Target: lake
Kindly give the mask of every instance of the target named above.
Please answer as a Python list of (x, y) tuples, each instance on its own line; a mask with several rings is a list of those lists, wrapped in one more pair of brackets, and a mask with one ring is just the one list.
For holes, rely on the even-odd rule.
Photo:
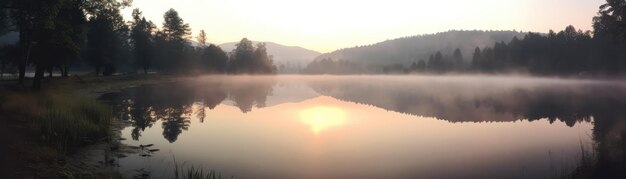
[(205, 76), (173, 83), (135, 87), (104, 95), (102, 99), (112, 104), (119, 119), (128, 124), (121, 132), (125, 145), (134, 146), (153, 144), (150, 148), (159, 150), (132, 154), (119, 159), (119, 171), (128, 176), (148, 174), (153, 178), (171, 178), (177, 166), (188, 168), (192, 167), (219, 172), (225, 178), (549, 178), (568, 174), (581, 164), (585, 154), (609, 163), (625, 159), (624, 154), (624, 121), (626, 114), (626, 84), (622, 82), (521, 77), (475, 76), (314, 76), (280, 75), (276, 76)]

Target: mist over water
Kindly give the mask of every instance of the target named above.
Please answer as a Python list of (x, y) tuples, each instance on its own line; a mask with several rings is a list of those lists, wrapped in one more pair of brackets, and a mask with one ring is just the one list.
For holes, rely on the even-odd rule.
[[(581, 157), (581, 148), (615, 149), (616, 135), (625, 132), (623, 120), (626, 114), (626, 85), (620, 81), (600, 81), (510, 76), (338, 76), (324, 75), (316, 76), (280, 75), (276, 76), (205, 76), (173, 83), (132, 88), (101, 96), (114, 106), (120, 119), (128, 123), (121, 136), (130, 140), (122, 142), (132, 146), (152, 144), (161, 150), (148, 157), (133, 154), (120, 160), (120, 170), (131, 177), (141, 171), (148, 172), (153, 176), (171, 176), (173, 171), (173, 157), (187, 165), (201, 166), (237, 178), (487, 178), (508, 178), (512, 177), (547, 178), (575, 168)], [(611, 159), (623, 157), (623, 153), (611, 152)], [(602, 150), (597, 150), (599, 156), (603, 155)]]

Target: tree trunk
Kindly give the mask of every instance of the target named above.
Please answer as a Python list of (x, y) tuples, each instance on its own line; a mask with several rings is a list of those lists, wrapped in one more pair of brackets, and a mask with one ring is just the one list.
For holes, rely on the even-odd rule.
[(63, 64), (59, 66), (59, 68), (61, 75), (62, 78), (67, 77), (67, 74), (69, 69), (69, 65), (67, 64)]
[(41, 81), (44, 76), (45, 70), (45, 68), (38, 65), (37, 67), (36, 65), (35, 75), (33, 81), (33, 88), (37, 90), (40, 89), (41, 89)]
[(26, 68), (27, 63), (28, 63), (30, 52), (32, 45), (31, 39), (29, 34), (30, 32), (30, 21), (27, 20), (24, 14), (23, 13), (21, 18), (20, 16), (19, 29), (19, 44), (20, 52), (18, 66), (19, 73), (19, 77), (18, 84), (24, 84)]
[(52, 67), (48, 69), (49, 75), (48, 77), (51, 78), (53, 77), (53, 68)]
[(3, 75), (5, 70), (6, 64), (4, 63), (2, 63), (2, 66), (0, 70), (0, 80), (2, 80), (3, 79)]
[(144, 71), (144, 75), (145, 75), (149, 74), (147, 72), (147, 67), (144, 66), (143, 71)]
[(19, 77), (18, 84), (23, 84), (25, 79), (25, 75), (26, 67), (25, 63), (22, 63), (22, 61), (20, 61), (19, 68)]
[(69, 70), (69, 66), (67, 65), (63, 66), (65, 67), (61, 67), (61, 71), (62, 75), (63, 78), (68, 77)]
[(96, 72), (95, 76), (99, 76), (100, 75), (101, 67), (99, 66), (94, 67), (96, 68)]
[(28, 59), (28, 47), (25, 36), (20, 31), (20, 52), (18, 66), (19, 73), (19, 77), (18, 84), (24, 84), (26, 68), (26, 64)]

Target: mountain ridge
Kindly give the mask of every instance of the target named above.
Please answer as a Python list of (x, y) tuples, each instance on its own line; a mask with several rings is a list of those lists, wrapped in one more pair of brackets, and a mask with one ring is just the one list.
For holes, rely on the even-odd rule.
[(402, 37), (394, 39), (391, 39), (372, 44), (339, 49), (316, 57), (314, 61), (318, 61), (324, 59), (343, 60), (372, 65), (379, 65), (402, 64), (406, 65), (419, 60), (427, 60), (430, 55), (439, 51), (445, 55), (451, 55), (453, 51), (457, 48), (461, 49), (464, 61), (468, 62), (476, 46), (482, 48), (495, 45), (494, 43), (503, 41), (508, 42), (515, 37), (519, 38), (523, 38), (526, 33), (512, 30), (491, 30), (487, 31), (479, 30), (450, 30), (450, 31)]

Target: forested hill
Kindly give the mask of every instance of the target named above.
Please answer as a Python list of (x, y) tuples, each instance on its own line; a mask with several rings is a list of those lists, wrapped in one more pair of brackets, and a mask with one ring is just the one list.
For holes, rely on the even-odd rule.
[[(344, 60), (359, 64), (374, 65), (381, 65), (402, 64), (407, 65), (413, 62), (419, 61), (421, 59), (428, 60), (429, 56), (439, 51), (444, 54), (452, 54), (456, 48), (459, 48), (464, 57), (470, 57), (476, 47), (482, 47), (493, 46), (494, 43), (503, 41), (506, 42), (512, 41), (513, 37), (523, 38), (525, 33), (514, 31), (482, 31), (474, 30), (472, 31), (454, 31), (442, 32), (434, 34), (422, 35), (400, 38), (365, 46), (359, 46), (351, 48), (342, 49), (329, 53), (318, 56), (315, 60), (317, 61), (329, 58), (333, 60)], [(464, 61), (469, 62), (472, 58), (464, 58)]]
[[(298, 70), (305, 67), (309, 63), (314, 59), (322, 53), (296, 46), (287, 46), (272, 42), (262, 42), (265, 43), (267, 48), (268, 54), (272, 55), (274, 63), (276, 64), (280, 71), (292, 69), (293, 70)], [(230, 43), (225, 43), (219, 45), (224, 51), (229, 52), (233, 50), (238, 42), (232, 42)], [(254, 42), (255, 44), (259, 42)]]

